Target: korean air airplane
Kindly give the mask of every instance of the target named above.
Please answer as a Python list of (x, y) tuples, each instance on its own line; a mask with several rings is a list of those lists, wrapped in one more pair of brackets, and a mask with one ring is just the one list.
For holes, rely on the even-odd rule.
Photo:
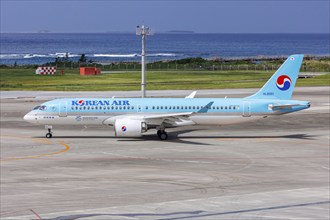
[(271, 116), (277, 117), (281, 115), (306, 109), (310, 107), (310, 102), (304, 101), (291, 100), (291, 98), (303, 58), (303, 55), (291, 55), (257, 93), (248, 97), (242, 98), (194, 98), (196, 91), (184, 98), (108, 98), (104, 99), (88, 98), (73, 98), (57, 99), (46, 102), (36, 107), (24, 116), (24, 120), (39, 125), (45, 125), (47, 131), (46, 138), (52, 138), (52, 125), (109, 125), (113, 127), (115, 132), (115, 137), (140, 137), (144, 133), (151, 129), (155, 129), (160, 140), (166, 140), (168, 136), (165, 130), (169, 128), (191, 125), (224, 125), (238, 123), (264, 118)]

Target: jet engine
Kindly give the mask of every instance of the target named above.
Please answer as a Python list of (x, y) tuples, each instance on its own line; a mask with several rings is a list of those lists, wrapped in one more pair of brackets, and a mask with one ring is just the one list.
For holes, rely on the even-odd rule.
[(147, 125), (148, 124), (144, 121), (131, 119), (117, 119), (114, 124), (115, 136), (120, 137), (140, 137), (143, 135), (141, 134), (145, 132), (148, 130)]

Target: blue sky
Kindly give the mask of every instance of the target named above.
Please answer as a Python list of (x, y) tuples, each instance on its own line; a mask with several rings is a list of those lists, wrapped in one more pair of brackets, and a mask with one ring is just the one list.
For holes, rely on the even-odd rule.
[(168, 1), (156, 0), (141, 1), (115, 0), (86, 0), (82, 1), (76, 0), (1, 0), (1, 32), (37, 32), (43, 30), (47, 30), (51, 32), (69, 33), (82, 32), (134, 32), (136, 25), (144, 23), (151, 27), (156, 32), (164, 32), (172, 30), (187, 30), (202, 33), (330, 33), (329, 0), (211, 0), (192, 1), (188, 0), (172, 0)]

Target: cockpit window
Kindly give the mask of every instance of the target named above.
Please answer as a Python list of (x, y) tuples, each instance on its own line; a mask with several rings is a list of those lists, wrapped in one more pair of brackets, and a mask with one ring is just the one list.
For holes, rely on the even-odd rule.
[(43, 105), (41, 106), (40, 106), (39, 110), (45, 111), (47, 108), (47, 107)]
[(32, 109), (34, 110), (40, 110), (44, 111), (48, 108), (44, 105), (40, 106), (37, 106)]

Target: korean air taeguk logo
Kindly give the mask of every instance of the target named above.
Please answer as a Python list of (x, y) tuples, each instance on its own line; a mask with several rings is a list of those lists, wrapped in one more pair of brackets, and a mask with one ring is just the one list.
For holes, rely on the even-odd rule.
[(79, 100), (77, 103), (78, 105), (83, 106), (84, 104), (84, 100)]
[(285, 75), (282, 75), (278, 77), (276, 82), (277, 88), (283, 91), (285, 91), (289, 89), (292, 83), (292, 82), (289, 76)]

